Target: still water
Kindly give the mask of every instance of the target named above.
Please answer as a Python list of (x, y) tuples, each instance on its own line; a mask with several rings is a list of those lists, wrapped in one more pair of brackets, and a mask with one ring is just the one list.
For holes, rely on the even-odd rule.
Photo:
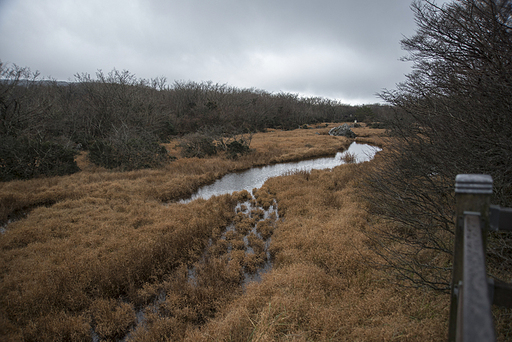
[(371, 160), (381, 149), (377, 147), (366, 144), (360, 144), (353, 142), (347, 150), (343, 152), (338, 152), (335, 157), (320, 158), (290, 163), (284, 163), (255, 168), (239, 173), (234, 173), (226, 175), (212, 184), (201, 188), (189, 199), (181, 201), (183, 204), (199, 198), (208, 199), (213, 196), (216, 196), (244, 190), (244, 189), (252, 193), (252, 189), (261, 187), (267, 179), (283, 175), (291, 172), (300, 171), (310, 171), (314, 169), (322, 170), (323, 169), (331, 169), (345, 163), (343, 159), (345, 155), (350, 154), (355, 157), (355, 162), (359, 163)]

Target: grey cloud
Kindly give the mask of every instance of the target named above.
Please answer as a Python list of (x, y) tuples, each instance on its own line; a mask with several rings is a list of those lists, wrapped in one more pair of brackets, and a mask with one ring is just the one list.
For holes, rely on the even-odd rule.
[(319, 0), (315, 1), (227, 0), (212, 1), (196, 0), (179, 1), (93, 0), (82, 2), (59, 0), (4, 0), (0, 5), (0, 57), (3, 62), (12, 62), (40, 70), (42, 74), (59, 79), (72, 79), (75, 73), (84, 72), (93, 73), (98, 69), (126, 69), (143, 78), (165, 76), (171, 81), (176, 79), (225, 83), (238, 87), (253, 87), (273, 92), (281, 91), (340, 99), (347, 102), (378, 102), (374, 94), (384, 88), (392, 88), (409, 70), (409, 66), (397, 60), (405, 53), (400, 48), (399, 41), (403, 35), (412, 35), (415, 29), (409, 0), (372, 1)]

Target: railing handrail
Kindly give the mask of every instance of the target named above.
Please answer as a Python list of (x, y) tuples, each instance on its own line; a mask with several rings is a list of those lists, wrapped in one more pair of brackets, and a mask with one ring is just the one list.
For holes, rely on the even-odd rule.
[[(486, 263), (485, 259), (487, 235), (489, 230), (512, 230), (512, 209), (499, 207), (490, 205), (490, 198), (492, 194), (492, 177), (488, 175), (479, 175), (463, 174), (456, 177), (455, 187), (456, 207), (455, 241), (454, 245), (451, 290), (451, 300), (449, 330), (449, 341), (480, 341), (496, 341), (491, 308), (493, 304), (503, 305), (508, 307), (512, 305), (512, 285), (487, 278)], [(498, 302), (495, 293), (500, 293)]]

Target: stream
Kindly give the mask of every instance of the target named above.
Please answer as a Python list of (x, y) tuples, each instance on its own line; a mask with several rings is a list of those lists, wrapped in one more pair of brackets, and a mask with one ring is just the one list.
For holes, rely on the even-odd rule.
[(353, 142), (346, 151), (339, 152), (333, 157), (327, 157), (288, 163), (283, 163), (254, 168), (248, 170), (243, 172), (228, 174), (223, 177), (212, 184), (202, 187), (191, 198), (181, 201), (181, 203), (187, 203), (199, 198), (208, 199), (213, 196), (228, 194), (238, 191), (246, 190), (252, 193), (252, 189), (259, 188), (270, 178), (279, 176), (298, 171), (305, 171), (331, 169), (345, 163), (344, 159), (348, 155), (353, 156), (355, 164), (371, 160), (377, 152), (382, 151), (379, 147)]

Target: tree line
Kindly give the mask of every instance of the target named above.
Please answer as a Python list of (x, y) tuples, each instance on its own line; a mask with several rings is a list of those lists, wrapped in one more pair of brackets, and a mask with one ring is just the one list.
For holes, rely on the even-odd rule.
[(94, 78), (88, 74), (76, 74), (74, 83), (42, 79), (38, 72), (32, 72), (29, 67), (0, 64), (0, 138), (2, 142), (0, 149), (0, 180), (25, 179), (42, 175), (60, 175), (75, 172), (79, 170), (73, 160), (78, 147), (89, 151), (89, 159), (98, 165), (125, 170), (161, 166), (171, 158), (160, 144), (176, 137), (185, 137), (185, 151), (190, 151), (190, 156), (204, 156), (215, 152), (219, 149), (230, 150), (228, 154), (233, 157), (248, 151), (249, 138), (240, 135), (263, 131), (268, 128), (293, 129), (303, 125), (324, 122), (337, 122), (356, 119), (373, 121), (389, 112), (391, 106), (384, 105), (352, 106), (324, 98), (302, 98), (295, 94), (283, 93), (276, 94), (256, 89), (244, 89), (208, 82), (201, 83), (177, 81), (168, 86), (166, 78), (140, 79), (128, 71), (113, 70), (107, 73), (98, 70)]

